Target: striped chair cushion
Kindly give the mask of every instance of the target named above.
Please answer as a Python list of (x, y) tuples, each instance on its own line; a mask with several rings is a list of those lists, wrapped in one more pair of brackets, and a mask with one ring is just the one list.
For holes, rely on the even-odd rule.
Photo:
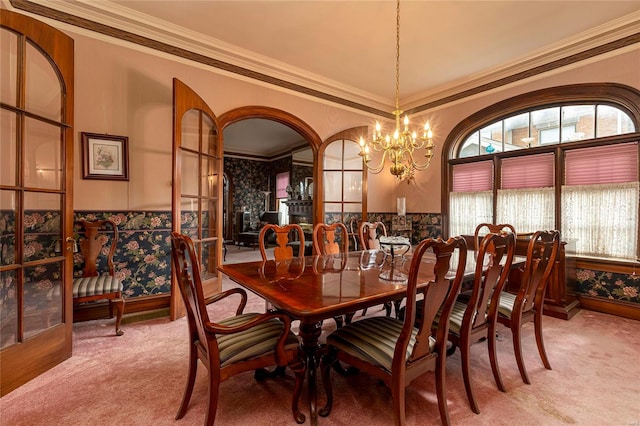
[(106, 275), (101, 276), (77, 278), (73, 280), (73, 298), (93, 296), (96, 295), (118, 292), (122, 291), (123, 287), (120, 279)]
[[(272, 319), (252, 327), (248, 330), (231, 334), (220, 334), (216, 335), (219, 350), (221, 367), (263, 355), (274, 350), (276, 346), (278, 338), (282, 332), (284, 326), (282, 322), (276, 319)], [(256, 317), (262, 315), (257, 313), (246, 313), (220, 321), (218, 324), (228, 326), (238, 326)], [(285, 350), (297, 348), (299, 344), (298, 339), (292, 332), (289, 332), (285, 344)]]
[[(335, 347), (344, 352), (365, 360), (390, 372), (396, 343), (400, 334), (404, 321), (389, 317), (371, 317), (352, 323), (333, 332), (327, 338), (327, 344)], [(406, 357), (410, 356), (416, 341), (418, 329), (414, 327), (410, 341), (407, 348)], [(430, 351), (434, 348), (435, 340), (430, 337)]]
[[(450, 332), (452, 332), (459, 336), (462, 325), (463, 317), (468, 305), (465, 303), (458, 301), (456, 301), (454, 305), (450, 316), (449, 327)], [(436, 324), (439, 322), (440, 312), (438, 312), (434, 321)]]
[(515, 303), (516, 295), (504, 291), (500, 293), (499, 305), (498, 310), (499, 314), (501, 314), (509, 318), (511, 317)]

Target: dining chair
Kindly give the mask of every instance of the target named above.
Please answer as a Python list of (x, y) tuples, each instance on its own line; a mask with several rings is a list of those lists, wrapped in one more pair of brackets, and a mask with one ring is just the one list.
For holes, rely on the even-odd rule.
[[(172, 261), (181, 295), (186, 307), (189, 332), (189, 350), (188, 377), (183, 397), (175, 420), (181, 419), (186, 413), (195, 384), (199, 359), (208, 371), (208, 384), (207, 409), (205, 417), (205, 425), (214, 425), (220, 389), (220, 383), (236, 375), (247, 371), (263, 369), (272, 366), (289, 366), (295, 374), (295, 389), (301, 389), (304, 376), (304, 367), (298, 356), (299, 341), (290, 329), (290, 320), (287, 315), (273, 312), (263, 313), (243, 313), (247, 300), (247, 294), (243, 289), (235, 288), (224, 291), (206, 300), (203, 292), (197, 255), (192, 240), (187, 236), (175, 232), (171, 234), (172, 248)], [(240, 299), (234, 316), (214, 322), (209, 317), (206, 305), (219, 302), (233, 295), (238, 295)], [(297, 409), (297, 401), (292, 398), (292, 409), (294, 417), (298, 422), (304, 421), (304, 417)], [(256, 374), (256, 379), (260, 380), (263, 376)]]
[(533, 234), (528, 244), (526, 260), (523, 272), (521, 276), (519, 288), (517, 294), (501, 291), (499, 299), (497, 322), (511, 329), (515, 356), (519, 371), (524, 383), (531, 384), (524, 363), (521, 340), (521, 327), (528, 322), (533, 322), (538, 351), (546, 369), (552, 370), (544, 346), (542, 331), (543, 306), (547, 285), (558, 257), (560, 242), (560, 233), (556, 230), (549, 231), (538, 231)]
[(297, 234), (297, 241), (301, 244), (296, 257), (304, 258), (305, 239), (303, 229), (297, 224), (290, 224), (281, 226), (274, 224), (267, 224), (261, 228), (259, 238), (259, 246), (261, 255), (263, 260), (267, 260), (268, 256), (266, 250), (265, 236), (270, 229), (275, 233), (275, 239), (276, 247), (274, 247), (273, 254), (275, 260), (286, 260), (294, 257), (294, 250), (291, 244), (290, 234), (293, 232)]
[(363, 221), (358, 228), (360, 245), (362, 250), (380, 249), (379, 236), (387, 236), (387, 232), (386, 227), (383, 222), (378, 221), (376, 222), (371, 222)]
[[(304, 255), (305, 239), (303, 229), (297, 224), (280, 225), (272, 224), (267, 224), (261, 228), (258, 240), (261, 256), (263, 261), (269, 260), (266, 250), (266, 238), (267, 232), (271, 230), (275, 235), (275, 240), (276, 246), (273, 251), (273, 257), (276, 262), (293, 259), (294, 255), (294, 249), (291, 243), (290, 237), (292, 232), (297, 234), (297, 240), (300, 244), (297, 255), (298, 258), (303, 259)], [(265, 308), (268, 312), (272, 307), (269, 302), (265, 302)]]
[(483, 236), (487, 233), (498, 233), (502, 231), (509, 231), (516, 235), (516, 231), (514, 226), (510, 224), (499, 224), (485, 223), (481, 223), (476, 226), (474, 233), (474, 249), (477, 254), (479, 244)]
[[(460, 288), (464, 273), (467, 252), (465, 240), (460, 236), (444, 241), (440, 239), (425, 239), (419, 244), (414, 252), (409, 272), (406, 293), (406, 315), (404, 320), (386, 316), (374, 316), (357, 321), (333, 332), (326, 337), (326, 352), (321, 361), (321, 369), (328, 403), (318, 412), (322, 416), (330, 415), (333, 399), (330, 371), (333, 364), (341, 361), (384, 382), (391, 390), (394, 422), (397, 426), (406, 424), (405, 405), (405, 390), (413, 380), (429, 372), (434, 372), (438, 405), (441, 421), (445, 425), (450, 424), (446, 396), (445, 376), (446, 366), (446, 349), (449, 321), (441, 321), (436, 332), (432, 337), (432, 324), (439, 310), (442, 319), (448, 318)], [(433, 267), (433, 279), (424, 288), (418, 288), (420, 269), (429, 264), (423, 257), (428, 251), (436, 256), (430, 263)], [(420, 314), (419, 327), (414, 327), (417, 318), (416, 297), (421, 294), (426, 303)], [(458, 265), (451, 265), (452, 254), (458, 252)], [(450, 274), (453, 268), (455, 275)]]
[[(332, 224), (317, 223), (314, 227), (312, 236), (314, 251), (317, 254), (326, 255), (330, 254), (347, 253), (349, 250), (348, 232), (346, 226), (340, 222), (336, 222)], [(339, 241), (336, 241), (336, 237), (338, 237)]]
[[(77, 304), (105, 299), (109, 300), (109, 317), (113, 318), (113, 305), (116, 305), (116, 321), (115, 325), (116, 335), (120, 336), (124, 334), (120, 327), (124, 309), (125, 301), (122, 296), (123, 286), (121, 281), (115, 274), (113, 258), (118, 241), (118, 228), (114, 221), (109, 219), (89, 221), (83, 219), (76, 222), (84, 232), (84, 237), (79, 240), (80, 250), (84, 259), (84, 265), (82, 277), (74, 278), (72, 291), (73, 303)], [(106, 265), (107, 273), (99, 273), (98, 268)]]
[[(361, 250), (381, 249), (379, 239), (380, 236), (387, 236), (387, 232), (386, 227), (383, 222), (378, 221), (374, 222), (363, 221), (358, 228), (358, 233)], [(387, 316), (391, 316), (392, 308), (392, 302), (388, 302), (383, 304)], [(365, 308), (362, 313), (363, 317), (367, 312), (367, 308)], [(399, 303), (396, 303), (397, 308), (399, 308)]]
[[(332, 224), (317, 223), (314, 227), (312, 235), (313, 241), (314, 253), (320, 255), (326, 255), (347, 254), (349, 250), (349, 245), (348, 232), (346, 226), (340, 222), (336, 222)], [(343, 323), (350, 323), (356, 312), (345, 314), (344, 318), (341, 316), (334, 316), (337, 328), (342, 327)], [(335, 242), (337, 234), (339, 237), (339, 242)], [(346, 257), (341, 258), (346, 260)]]
[[(504, 286), (509, 274), (515, 250), (515, 233), (502, 231), (498, 233), (488, 233), (481, 239), (477, 252), (476, 263), (472, 287), (468, 299), (459, 297), (453, 307), (449, 321), (449, 340), (452, 346), (448, 351), (448, 355), (453, 353), (456, 347), (460, 347), (462, 368), (466, 393), (472, 410), (479, 415), (479, 408), (471, 385), (470, 364), (470, 346), (474, 343), (487, 339), (488, 349), (492, 370), (497, 386), (500, 391), (506, 392), (500, 373), (496, 353), (496, 322), (498, 302), (498, 297)], [(439, 317), (438, 323), (442, 321)]]

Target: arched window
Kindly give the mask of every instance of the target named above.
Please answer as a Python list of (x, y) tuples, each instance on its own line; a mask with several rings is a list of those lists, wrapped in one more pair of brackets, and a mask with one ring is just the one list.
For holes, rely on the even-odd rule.
[(586, 84), (550, 88), (518, 96), (491, 106), (462, 121), (450, 134), (445, 144), (446, 157), (444, 166), (443, 187), (447, 201), (443, 208), (447, 218), (445, 235), (472, 234), (476, 224), (483, 222), (510, 223), (520, 232), (526, 233), (541, 229), (559, 229), (564, 240), (575, 240), (577, 256), (634, 260), (638, 257), (639, 188), (638, 151), (640, 112), (640, 92), (630, 87), (612, 84)]
[(324, 148), (322, 160), (322, 172), (324, 189), (323, 200), (323, 219), (325, 223), (340, 222), (348, 224), (350, 217), (354, 216), (361, 219), (363, 211), (363, 202), (365, 191), (363, 185), (363, 163), (359, 155), (359, 146), (354, 140), (338, 139), (327, 144)]

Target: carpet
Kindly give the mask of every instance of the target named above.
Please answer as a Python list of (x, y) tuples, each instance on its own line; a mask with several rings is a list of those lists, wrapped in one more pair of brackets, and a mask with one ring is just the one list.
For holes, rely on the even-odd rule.
[[(493, 380), (485, 341), (472, 346), (472, 381), (481, 412), (478, 416), (469, 409), (462, 379), (459, 350), (447, 359), (447, 396), (452, 425), (640, 425), (640, 335), (637, 321), (583, 310), (569, 321), (544, 317), (544, 334), (547, 350), (553, 370), (545, 370), (538, 355), (531, 323), (522, 330), (525, 361), (532, 384), (528, 386), (521, 381), (513, 353), (510, 330), (498, 327), (498, 358), (507, 392), (499, 392)], [(125, 325), (123, 337), (115, 337), (112, 319), (73, 324), (73, 357), (0, 399), (0, 424), (5, 425), (199, 425), (203, 423), (206, 404), (206, 369), (201, 366), (188, 412), (181, 421), (173, 420), (182, 397), (187, 371), (187, 324), (185, 318), (172, 322), (164, 317)], [(296, 425), (289, 410), (294, 381), (293, 374), (289, 371), (286, 377), (255, 383), (252, 373), (241, 374), (222, 383), (216, 422), (221, 425)], [(319, 419), (319, 425), (393, 425), (390, 391), (383, 385), (363, 374), (346, 377), (332, 374), (335, 397), (333, 410), (329, 417)], [(406, 407), (408, 425), (440, 425), (433, 376), (427, 375), (417, 379), (407, 388)], [(210, 307), (212, 319), (232, 315), (234, 308), (227, 302)], [(264, 301), (251, 295), (245, 312), (264, 310)], [(324, 321), (322, 341), (335, 327), (335, 322)], [(369, 309), (368, 315), (383, 315), (383, 310)], [(306, 393), (300, 406), (307, 415)], [(319, 390), (319, 405), (324, 404), (324, 392)]]

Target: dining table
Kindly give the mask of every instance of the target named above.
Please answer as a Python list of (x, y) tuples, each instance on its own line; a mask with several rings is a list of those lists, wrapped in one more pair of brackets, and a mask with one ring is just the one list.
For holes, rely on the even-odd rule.
[[(411, 262), (411, 251), (397, 259), (390, 259), (387, 252), (374, 249), (340, 254), (299, 257), (283, 261), (268, 260), (228, 264), (223, 264), (219, 269), (233, 281), (267, 301), (276, 309), (287, 314), (294, 320), (299, 320), (299, 334), (308, 390), (310, 425), (317, 425), (317, 405), (316, 372), (320, 360), (322, 324), (325, 320), (380, 304), (402, 300), (406, 294), (406, 280), (397, 277), (407, 276)], [(433, 269), (436, 258), (428, 253), (421, 260), (423, 265), (418, 272), (418, 289), (424, 288), (434, 278)], [(475, 257), (469, 252), (464, 276), (471, 280), (475, 272)], [(299, 394), (294, 396), (293, 408), (295, 420), (299, 423), (305, 422), (306, 418), (298, 408)], [(384, 279), (393, 276), (394, 280)]]

